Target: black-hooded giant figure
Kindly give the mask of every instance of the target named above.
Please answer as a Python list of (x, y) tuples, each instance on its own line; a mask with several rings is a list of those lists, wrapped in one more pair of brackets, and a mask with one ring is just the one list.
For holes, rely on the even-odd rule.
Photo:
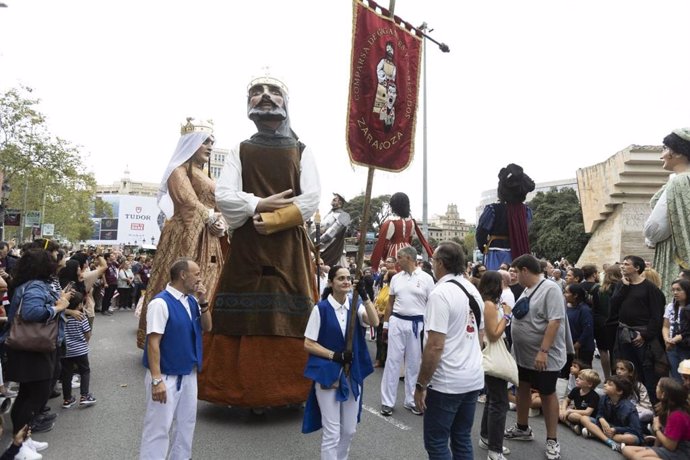
[(499, 202), (486, 206), (478, 222), (476, 234), (477, 247), (484, 252), (484, 263), (488, 270), (497, 270), (503, 262), (510, 264), (512, 260), (519, 256), (530, 252), (528, 234), (528, 226), (532, 218), (532, 212), (524, 203), (527, 194), (535, 189), (535, 184), (519, 165), (511, 164), (499, 171), (498, 196)]

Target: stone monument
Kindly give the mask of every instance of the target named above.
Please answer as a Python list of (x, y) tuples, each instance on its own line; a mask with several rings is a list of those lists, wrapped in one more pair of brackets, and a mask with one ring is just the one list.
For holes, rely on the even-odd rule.
[(661, 146), (647, 146), (631, 145), (601, 163), (577, 170), (577, 181), (585, 231), (592, 235), (577, 263), (577, 267), (590, 262), (601, 268), (604, 263), (620, 262), (625, 255), (637, 255), (649, 261), (653, 260), (654, 250), (644, 245), (643, 226), (651, 212), (650, 199), (668, 179), (669, 172), (662, 169)]

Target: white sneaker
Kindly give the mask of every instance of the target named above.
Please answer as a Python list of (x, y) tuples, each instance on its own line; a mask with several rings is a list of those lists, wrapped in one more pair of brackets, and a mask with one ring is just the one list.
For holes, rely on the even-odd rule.
[(530, 408), (529, 411), (528, 416), (531, 417), (536, 417), (540, 415), (541, 415), (541, 410), (538, 408)]
[(28, 447), (37, 452), (43, 451), (44, 450), (48, 448), (48, 442), (43, 442), (37, 441), (30, 437), (25, 440), (24, 442), (25, 445), (28, 445)]
[(79, 375), (73, 375), (72, 381), (71, 383), (72, 389), (75, 389), (80, 388), (80, 379)]
[[(481, 436), (479, 437), (478, 446), (482, 449), (489, 450), (488, 441), (489, 440), (481, 437)], [(502, 446), (502, 455), (509, 455), (511, 452), (509, 448), (505, 446)], [(490, 453), (492, 452), (491, 450)]]
[(556, 441), (550, 440), (546, 440), (545, 450), (546, 456), (548, 460), (558, 460), (561, 458), (560, 451), (560, 444)]
[(27, 445), (24, 443), (21, 447), (18, 454), (15, 455), (14, 460), (40, 460), (43, 458), (42, 455), (33, 450)]
[(501, 453), (498, 453), (493, 451), (489, 451), (488, 453), (487, 460), (507, 460), (505, 456)]

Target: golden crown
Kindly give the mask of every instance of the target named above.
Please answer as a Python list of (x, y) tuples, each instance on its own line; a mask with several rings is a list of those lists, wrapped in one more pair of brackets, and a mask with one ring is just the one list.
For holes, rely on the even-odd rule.
[(181, 135), (189, 134), (196, 132), (203, 132), (213, 134), (213, 120), (200, 121), (194, 120), (194, 117), (187, 117), (186, 119), (187, 123), (181, 125)]
[(288, 88), (286, 84), (278, 78), (274, 76), (269, 75), (269, 69), (264, 67), (265, 75), (252, 78), (247, 88), (248, 92), (253, 86), (262, 84), (273, 85), (279, 87), (283, 93), (284, 97), (288, 95)]

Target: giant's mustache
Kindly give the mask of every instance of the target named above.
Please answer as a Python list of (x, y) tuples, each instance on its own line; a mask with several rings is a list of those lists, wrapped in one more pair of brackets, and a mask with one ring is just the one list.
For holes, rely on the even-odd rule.
[(253, 107), (251, 108), (257, 108), (257, 107), (266, 103), (270, 103), (271, 106), (271, 110), (274, 110), (280, 108), (271, 98), (269, 94), (264, 94), (261, 98), (261, 100)]

